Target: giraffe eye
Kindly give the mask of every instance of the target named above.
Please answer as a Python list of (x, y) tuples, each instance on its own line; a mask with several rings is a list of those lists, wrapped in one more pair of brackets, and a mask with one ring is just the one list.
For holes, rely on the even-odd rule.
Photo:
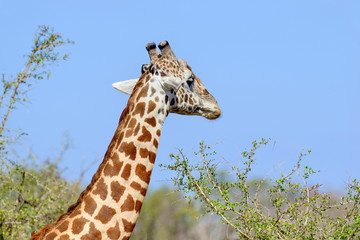
[(187, 80), (186, 83), (188, 84), (189, 88), (190, 88), (193, 82), (192, 80)]
[(191, 88), (191, 86), (192, 86), (194, 82), (194, 78), (191, 76), (186, 82), (189, 88)]

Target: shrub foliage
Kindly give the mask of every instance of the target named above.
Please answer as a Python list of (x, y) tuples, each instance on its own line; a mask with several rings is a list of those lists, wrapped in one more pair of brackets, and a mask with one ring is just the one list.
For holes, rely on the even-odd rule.
[(43, 162), (41, 166), (28, 159), (22, 163), (18, 163), (10, 160), (8, 161), (2, 160), (0, 164), (0, 239), (24, 239), (29, 238), (31, 232), (44, 226), (53, 221), (71, 205), (76, 199), (79, 193), (74, 184), (61, 178), (58, 162), (50, 159)]
[(320, 185), (309, 185), (309, 178), (316, 173), (310, 166), (302, 166), (304, 157), (312, 151), (300, 154), (296, 165), (288, 174), (282, 174), (277, 178), (264, 179), (257, 181), (249, 180), (249, 173), (254, 169), (255, 155), (259, 148), (268, 144), (270, 140), (263, 139), (260, 141), (254, 141), (250, 151), (243, 151), (241, 167), (231, 166), (229, 175), (235, 176), (235, 179), (226, 179), (222, 173), (218, 171), (218, 164), (217, 155), (210, 146), (200, 143), (199, 151), (195, 153), (195, 157), (200, 157), (200, 161), (187, 158), (181, 149), (178, 154), (170, 154), (173, 162), (165, 167), (176, 172), (176, 176), (173, 180), (175, 185), (183, 192), (189, 200), (195, 199), (203, 203), (209, 213), (219, 215), (223, 223), (234, 229), (240, 239), (352, 239), (360, 237), (360, 214), (359, 210), (360, 192), (359, 182), (355, 179), (347, 185), (347, 194), (339, 199), (332, 197), (330, 194), (319, 192)]
[(31, 157), (25, 161), (17, 161), (15, 155), (9, 153), (10, 145), (15, 142), (11, 139), (16, 139), (25, 133), (19, 133), (6, 128), (9, 117), (19, 102), (27, 102), (26, 94), (30, 87), (35, 81), (50, 77), (50, 73), (49, 66), (60, 61), (68, 58), (67, 54), (61, 55), (56, 49), (68, 43), (74, 43), (69, 40), (64, 40), (61, 34), (55, 32), (52, 28), (43, 25), (38, 28), (35, 34), (32, 48), (29, 54), (24, 56), (26, 60), (25, 65), (22, 71), (13, 76), (7, 77), (3, 74), (1, 79), (0, 114), (0, 225), (0, 239), (25, 239), (29, 237), (31, 232), (47, 224), (52, 221), (61, 213), (62, 213), (73, 199), (76, 191), (76, 187), (72, 187), (70, 183), (61, 179), (58, 163), (67, 147), (66, 144), (57, 160), (48, 160), (39, 165), (35, 158)]

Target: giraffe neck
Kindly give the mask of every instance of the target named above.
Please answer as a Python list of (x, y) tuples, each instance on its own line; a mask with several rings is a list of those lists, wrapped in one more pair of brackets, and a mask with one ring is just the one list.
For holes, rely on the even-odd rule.
[[(162, 125), (167, 115), (169, 105), (164, 91), (157, 92), (150, 82), (143, 84), (140, 80), (130, 98), (127, 106), (122, 113), (118, 127), (105, 155), (104, 159), (89, 185), (80, 196), (77, 202), (51, 226), (46, 227), (41, 231), (48, 228), (42, 235), (46, 239), (129, 239), (139, 214), (149, 183), (156, 156)], [(42, 239), (35, 236), (42, 236), (40, 232), (31, 239)]]

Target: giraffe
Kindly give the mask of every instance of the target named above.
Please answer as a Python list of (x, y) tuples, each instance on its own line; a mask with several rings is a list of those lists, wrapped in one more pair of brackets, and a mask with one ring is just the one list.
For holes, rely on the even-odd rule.
[(66, 213), (62, 214), (55, 222), (45, 227), (38, 232), (33, 234), (30, 240), (44, 239), (49, 240), (63, 240), (78, 239), (82, 240), (113, 239), (129, 239), (137, 220), (149, 183), (155, 160), (163, 123), (169, 113), (176, 113), (186, 115), (199, 115), (209, 119), (217, 119), (221, 113), (220, 109), (215, 99), (206, 89), (199, 78), (197, 78), (184, 59), (177, 59), (167, 41), (163, 41), (158, 44), (161, 54), (157, 49), (155, 43), (147, 43), (146, 48), (150, 58), (150, 64), (144, 64), (141, 69), (142, 75), (137, 79), (132, 79), (112, 84), (114, 88), (130, 95), (127, 105), (121, 115), (118, 126), (106, 152), (103, 160), (88, 186), (80, 195), (76, 203), (70, 206)]

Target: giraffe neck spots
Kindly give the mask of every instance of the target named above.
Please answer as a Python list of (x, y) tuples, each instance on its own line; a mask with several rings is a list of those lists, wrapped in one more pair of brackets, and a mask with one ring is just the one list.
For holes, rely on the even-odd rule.
[(77, 203), (69, 213), (45, 235), (46, 239), (110, 239), (129, 239), (142, 205), (143, 200), (146, 194), (156, 156), (162, 125), (168, 112), (169, 102), (165, 100), (166, 93), (155, 86), (157, 82), (147, 75), (142, 83), (137, 84), (127, 106), (121, 115), (119, 126), (109, 146), (103, 162), (94, 176), (92, 182), (81, 195)]
[(73, 221), (72, 225), (71, 230), (74, 235), (76, 235), (82, 232), (86, 223), (90, 221), (86, 219), (83, 217), (79, 217), (81, 218), (77, 218)]
[(94, 189), (93, 194), (98, 195), (99, 195), (99, 197), (103, 200), (105, 200), (107, 196), (108, 192), (107, 189), (107, 185), (105, 183), (103, 178), (99, 178), (101, 179), (97, 182), (95, 190)]
[(102, 224), (106, 224), (107, 223), (112, 219), (116, 212), (117, 211), (113, 208), (106, 205), (103, 205), (100, 209), (97, 215), (96, 215), (95, 219), (100, 221)]

